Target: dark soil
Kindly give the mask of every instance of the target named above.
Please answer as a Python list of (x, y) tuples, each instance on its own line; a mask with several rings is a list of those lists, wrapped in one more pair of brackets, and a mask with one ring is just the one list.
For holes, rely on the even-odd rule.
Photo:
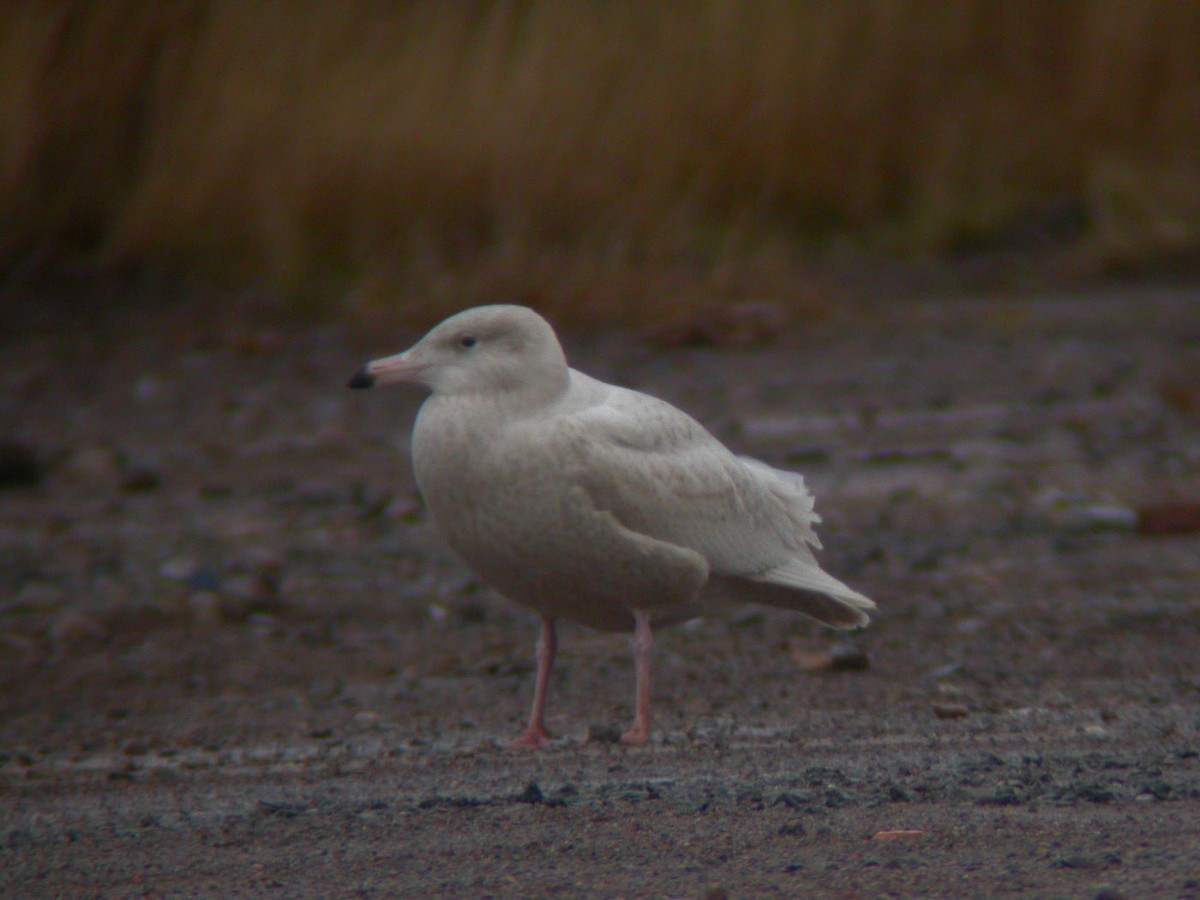
[(884, 310), (847, 309), (819, 325), (797, 322), (772, 342), (742, 350), (651, 348), (620, 332), (565, 336), (576, 367), (664, 397), (696, 414), (735, 449), (805, 473), (818, 498), (826, 568), (877, 600), (882, 613), (867, 631), (845, 638), (786, 613), (741, 608), (658, 635), (655, 740), (632, 750), (609, 741), (632, 712), (633, 672), (626, 639), (565, 626), (549, 706), (556, 747), (539, 755), (507, 752), (530, 702), (536, 620), (480, 586), (442, 547), (414, 495), (405, 439), (421, 397), (397, 392), (349, 393), (344, 382), (364, 360), (404, 348), (415, 334), (356, 335), (341, 327), (232, 326), (179, 311), (110, 310), (84, 323), (30, 308), (0, 336), (0, 896), (682, 896), (1200, 897), (1200, 485), (1200, 310), (1193, 291), (1141, 289), (1075, 297), (897, 304)]

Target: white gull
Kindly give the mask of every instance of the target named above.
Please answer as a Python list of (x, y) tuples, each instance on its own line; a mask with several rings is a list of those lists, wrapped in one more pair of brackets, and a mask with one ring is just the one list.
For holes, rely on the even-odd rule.
[(794, 610), (840, 630), (864, 626), (876, 604), (820, 569), (811, 549), (820, 546), (812, 525), (819, 521), (802, 477), (732, 453), (690, 416), (658, 398), (598, 381), (569, 367), (553, 328), (536, 312), (521, 306), (497, 305), (468, 309), (442, 322), (408, 351), (366, 364), (349, 382), (354, 389), (406, 382), (425, 385), (432, 392), (421, 408), (413, 430), (412, 453), (416, 482), (439, 532), (458, 555), (499, 593), (538, 612), (542, 622), (535, 693), (529, 725), (514, 747), (543, 748), (551, 741), (544, 724), (545, 695), (557, 645), (555, 623), (559, 617), (606, 631), (633, 631), (637, 681), (635, 719), (623, 742), (644, 743), (650, 735), (650, 658), (652, 627), (684, 621), (721, 602), (755, 602)]

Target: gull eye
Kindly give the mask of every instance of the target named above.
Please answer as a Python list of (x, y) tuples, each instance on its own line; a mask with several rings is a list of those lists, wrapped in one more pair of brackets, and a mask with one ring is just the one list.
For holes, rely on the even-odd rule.
[(465, 334), (459, 338), (459, 344), (464, 348), (470, 349), (476, 345), (477, 341), (476, 337), (470, 334)]

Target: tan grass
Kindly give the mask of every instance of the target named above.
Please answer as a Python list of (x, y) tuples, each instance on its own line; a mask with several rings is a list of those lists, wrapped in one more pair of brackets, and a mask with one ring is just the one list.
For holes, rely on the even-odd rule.
[(936, 254), (987, 241), (1048, 203), (1076, 207), (1086, 226), (1082, 251), (1097, 262), (1135, 265), (1200, 245), (1200, 4), (1155, 0), (780, 2), (749, 0), (694, 2), (307, 2), (303, 0), (43, 2), (6, 3), (0, 24), (0, 264), (81, 254), (108, 264), (169, 265), (218, 277), (265, 281), (290, 296), (394, 303), (423, 318), (478, 299), (524, 298), (578, 318), (637, 317), (685, 305), (697, 282), (734, 295), (787, 270), (784, 257), (846, 245), (895, 255)]

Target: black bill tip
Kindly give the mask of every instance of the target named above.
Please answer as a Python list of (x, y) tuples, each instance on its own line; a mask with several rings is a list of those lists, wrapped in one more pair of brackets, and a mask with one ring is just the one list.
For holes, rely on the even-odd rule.
[(355, 372), (348, 383), (348, 387), (352, 389), (364, 389), (373, 387), (375, 383), (375, 377), (368, 372), (366, 365), (364, 367)]

